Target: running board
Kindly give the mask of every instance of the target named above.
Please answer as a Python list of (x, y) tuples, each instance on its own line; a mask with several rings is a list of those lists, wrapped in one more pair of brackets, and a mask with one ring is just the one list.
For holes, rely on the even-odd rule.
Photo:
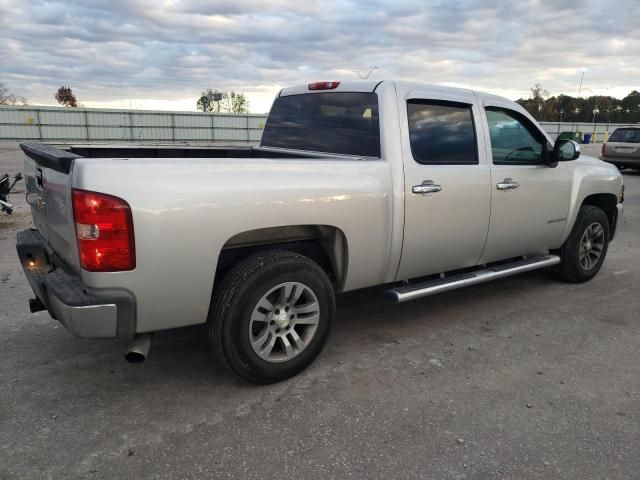
[(553, 255), (545, 255), (518, 260), (508, 263), (483, 268), (475, 271), (443, 277), (414, 284), (403, 285), (384, 292), (384, 298), (394, 303), (399, 303), (456, 289), (482, 283), (554, 265), (560, 263), (560, 257)]

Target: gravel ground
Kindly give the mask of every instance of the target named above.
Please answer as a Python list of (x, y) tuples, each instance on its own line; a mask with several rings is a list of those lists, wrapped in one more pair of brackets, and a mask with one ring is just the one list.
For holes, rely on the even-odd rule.
[[(340, 296), (336, 327), (324, 353), (312, 367), (294, 379), (267, 387), (253, 387), (227, 374), (211, 355), (202, 327), (157, 333), (148, 362), (133, 366), (122, 361), (126, 342), (81, 340), (71, 336), (45, 313), (29, 314), (27, 301), (32, 295), (15, 256), (15, 231), (30, 223), (22, 194), (13, 196), (17, 206), (14, 218), (0, 216), (0, 479), (119, 478), (186, 479), (195, 478), (342, 478), (525, 479), (637, 479), (640, 469), (640, 283), (640, 173), (624, 173), (627, 190), (625, 220), (600, 274), (586, 285), (563, 284), (540, 271), (396, 306), (383, 303), (374, 289)], [(0, 145), (0, 172), (19, 170), (22, 159), (14, 145)]]

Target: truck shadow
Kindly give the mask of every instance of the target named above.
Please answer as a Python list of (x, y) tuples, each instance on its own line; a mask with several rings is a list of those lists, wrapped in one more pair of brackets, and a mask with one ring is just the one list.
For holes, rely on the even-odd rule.
[[(455, 326), (473, 329), (485, 329), (485, 322), (478, 320), (477, 312), (482, 312), (500, 322), (500, 317), (491, 313), (494, 309), (501, 309), (501, 314), (505, 313), (505, 305), (512, 304), (507, 310), (517, 315), (518, 306), (514, 302), (514, 297), (523, 300), (531, 296), (530, 302), (538, 302), (558, 285), (546, 271), (537, 271), (468, 288), (449, 292), (397, 305), (388, 303), (381, 298), (382, 286), (338, 295), (335, 324), (326, 349), (318, 361), (336, 364), (342, 359), (364, 352), (370, 353), (391, 342), (415, 341), (420, 338), (428, 349), (431, 335), (443, 329)], [(225, 370), (212, 354), (203, 325), (156, 333), (149, 358), (142, 367), (149, 374), (158, 375), (158, 382), (168, 375), (184, 376), (183, 381), (215, 381), (239, 385), (234, 377)], [(137, 369), (138, 365), (127, 365), (127, 369)]]
[[(43, 317), (34, 325), (19, 330), (11, 339), (17, 355), (27, 358), (31, 366), (27, 380), (45, 391), (55, 385), (56, 394), (65, 397), (83, 389), (84, 394), (108, 397), (117, 392), (168, 395), (172, 392), (199, 389), (213, 394), (221, 389), (244, 390), (257, 388), (231, 375), (216, 359), (209, 345), (205, 327), (201, 325), (155, 333), (148, 359), (143, 364), (130, 364), (123, 360), (128, 342), (124, 340), (109, 341), (74, 339), (60, 326), (56, 327)], [(486, 334), (485, 318), (492, 317), (495, 329), (499, 327), (506, 311), (518, 316), (518, 302), (542, 302), (557, 285), (543, 270), (397, 305), (386, 303), (381, 297), (382, 288), (373, 288), (340, 295), (334, 329), (323, 354), (302, 376), (313, 379), (321, 370), (327, 377), (346, 360), (356, 362), (375, 362), (387, 345), (406, 342), (423, 345), (426, 350), (433, 348), (436, 338), (442, 339), (443, 331), (453, 328)], [(295, 384), (300, 381), (300, 376), (277, 385)], [(400, 349), (391, 354), (403, 355)], [(476, 312), (484, 312), (481, 320)]]

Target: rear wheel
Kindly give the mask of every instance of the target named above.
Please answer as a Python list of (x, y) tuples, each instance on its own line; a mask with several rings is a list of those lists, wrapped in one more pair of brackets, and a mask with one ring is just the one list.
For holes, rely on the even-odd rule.
[(574, 283), (581, 283), (589, 280), (597, 274), (603, 263), (607, 253), (610, 235), (608, 218), (602, 209), (591, 205), (583, 205), (580, 209), (573, 229), (564, 244), (557, 253), (561, 259), (561, 263), (554, 267), (554, 272), (560, 279)]
[(295, 253), (286, 251), (266, 251), (252, 256), (237, 264), (225, 277), (215, 293), (208, 321), (209, 338), (217, 355), (230, 370), (248, 381), (265, 384), (279, 381), (295, 375), (307, 367), (318, 356), (325, 344), (330, 331), (335, 309), (334, 291), (327, 275), (314, 261)]

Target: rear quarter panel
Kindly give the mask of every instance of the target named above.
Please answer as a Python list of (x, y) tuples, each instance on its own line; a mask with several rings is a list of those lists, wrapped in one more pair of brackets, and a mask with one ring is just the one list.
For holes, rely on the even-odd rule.
[(125, 199), (132, 208), (136, 247), (136, 269), (128, 272), (98, 273), (82, 272), (84, 283), (93, 288), (126, 288), (135, 294), (137, 305), (137, 333), (158, 330), (206, 322), (218, 255), (228, 239), (240, 233), (261, 228), (292, 225), (328, 225), (337, 227), (345, 234), (348, 244), (348, 263), (344, 290), (348, 290), (382, 283), (387, 273), (391, 238), (391, 208), (389, 163), (383, 160), (343, 159), (302, 160), (288, 159), (78, 159), (74, 168), (74, 187), (108, 193)]

